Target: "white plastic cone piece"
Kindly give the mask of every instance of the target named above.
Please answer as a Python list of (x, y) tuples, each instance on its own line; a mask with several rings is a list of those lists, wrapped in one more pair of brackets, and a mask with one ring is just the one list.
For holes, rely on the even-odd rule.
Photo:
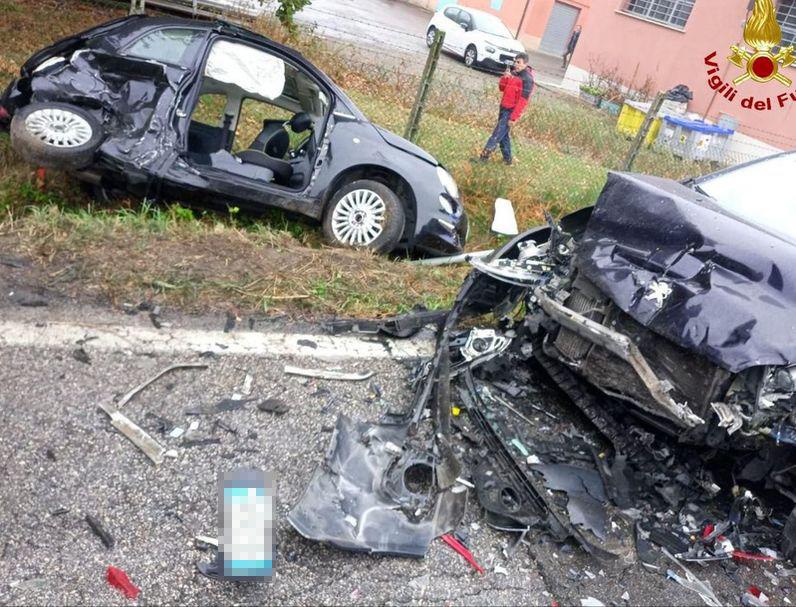
[(495, 202), (495, 217), (491, 228), (493, 232), (505, 235), (513, 236), (518, 234), (518, 227), (515, 215), (511, 201), (503, 198), (497, 198)]

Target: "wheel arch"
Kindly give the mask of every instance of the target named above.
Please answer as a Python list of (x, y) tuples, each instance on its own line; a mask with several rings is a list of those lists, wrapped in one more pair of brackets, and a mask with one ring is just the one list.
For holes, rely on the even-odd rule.
[(323, 203), (322, 218), (328, 210), (331, 199), (345, 184), (362, 179), (369, 179), (383, 184), (392, 189), (403, 203), (406, 219), (402, 241), (414, 232), (417, 216), (417, 200), (413, 189), (407, 180), (397, 172), (383, 166), (371, 164), (361, 164), (349, 168), (337, 175), (326, 192)]

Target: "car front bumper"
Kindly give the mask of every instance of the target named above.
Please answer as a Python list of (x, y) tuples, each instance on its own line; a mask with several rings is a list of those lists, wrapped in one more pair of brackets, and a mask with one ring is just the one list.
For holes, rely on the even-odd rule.
[(507, 66), (507, 62), (513, 62), (517, 54), (514, 52), (498, 51), (493, 54), (484, 56), (480, 61), (480, 66), (491, 71), (497, 71), (504, 72)]
[(469, 229), (469, 221), (464, 208), (460, 207), (459, 215), (453, 216), (438, 214), (432, 218), (422, 226), (418, 226), (413, 247), (415, 251), (434, 256), (444, 256), (455, 255), (463, 252), (467, 240)]

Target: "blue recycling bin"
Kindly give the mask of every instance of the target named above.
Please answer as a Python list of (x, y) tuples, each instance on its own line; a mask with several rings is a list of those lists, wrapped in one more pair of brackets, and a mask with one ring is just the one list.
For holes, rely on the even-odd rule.
[(728, 145), (735, 131), (730, 129), (708, 124), (702, 121), (666, 116), (656, 142), (657, 147), (668, 149), (674, 154), (688, 160), (708, 160), (718, 162), (724, 162)]

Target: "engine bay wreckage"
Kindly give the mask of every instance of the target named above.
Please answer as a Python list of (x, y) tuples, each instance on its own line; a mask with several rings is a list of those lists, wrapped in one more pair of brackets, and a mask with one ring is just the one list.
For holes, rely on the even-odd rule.
[[(470, 260), (473, 268), (438, 333), (435, 356), (419, 366), (414, 376), (415, 398), (406, 411), (390, 411), (376, 424), (339, 418), (327, 455), (287, 518), (304, 537), (356, 551), (423, 557), (434, 538), (456, 530), (475, 497), (489, 525), (507, 531), (543, 530), (561, 541), (572, 539), (597, 559), (650, 562), (667, 555), (686, 561), (768, 559), (773, 545), (788, 559), (796, 555), (796, 523), (793, 516), (796, 431), (796, 349), (793, 314), (796, 309), (796, 246), (732, 216), (692, 187), (657, 178), (612, 173), (596, 205), (520, 235), (490, 257)], [(491, 314), (496, 323), (489, 329), (467, 328)]]

